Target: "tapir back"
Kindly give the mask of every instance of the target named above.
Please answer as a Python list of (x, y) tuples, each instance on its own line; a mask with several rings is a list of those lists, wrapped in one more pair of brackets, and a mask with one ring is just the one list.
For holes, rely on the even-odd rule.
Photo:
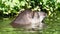
[(26, 10), (20, 13), (19, 14), (15, 19), (15, 20), (11, 22), (13, 23), (10, 23), (12, 26), (16, 28), (17, 26), (17, 28), (20, 27), (24, 27), (31, 24), (30, 20), (32, 16), (32, 11), (30, 10)]

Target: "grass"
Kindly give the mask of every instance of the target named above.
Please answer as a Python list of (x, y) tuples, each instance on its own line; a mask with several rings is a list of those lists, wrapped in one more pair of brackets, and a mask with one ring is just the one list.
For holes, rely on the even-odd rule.
[(38, 32), (39, 31), (35, 32), (31, 32), (21, 31), (14, 31), (14, 28), (10, 27), (12, 26), (8, 24), (12, 22), (11, 21), (14, 19), (4, 18), (2, 19), (4, 20), (0, 20), (0, 34), (60, 34), (60, 14), (58, 10), (58, 13), (57, 11), (55, 15), (55, 13), (49, 17), (44, 20), (44, 21), (48, 27), (43, 30)]

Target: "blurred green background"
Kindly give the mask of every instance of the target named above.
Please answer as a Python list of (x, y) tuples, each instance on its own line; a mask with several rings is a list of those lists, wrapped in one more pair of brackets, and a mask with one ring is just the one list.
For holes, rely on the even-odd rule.
[[(0, 34), (60, 34), (60, 0), (0, 0)], [(48, 12), (47, 13), (48, 15), (44, 20), (45, 23), (48, 27), (41, 31), (39, 31), (32, 33), (33, 32), (29, 33), (31, 32), (20, 31), (18, 28), (17, 31), (13, 31), (16, 29), (12, 28), (12, 26), (8, 23), (11, 23), (19, 13), (19, 11), (22, 11), (24, 9), (29, 9), (38, 10), (39, 11), (40, 10)], [(47, 10), (48, 11), (46, 11), (46, 10)]]

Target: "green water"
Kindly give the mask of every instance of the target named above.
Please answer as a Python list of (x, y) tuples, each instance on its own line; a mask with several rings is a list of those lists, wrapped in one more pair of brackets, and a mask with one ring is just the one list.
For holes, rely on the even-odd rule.
[[(4, 18), (2, 19), (4, 20), (0, 19), (0, 34), (40, 34), (38, 33), (45, 34), (60, 34), (60, 13), (59, 15), (60, 12), (57, 12), (57, 14), (54, 13), (53, 17), (47, 17), (44, 21), (45, 23), (48, 27), (43, 30), (40, 32), (35, 32), (31, 33), (33, 32), (29, 33), (31, 32), (19, 31), (14, 31), (14, 27), (13, 29), (12, 26), (9, 24), (11, 23), (13, 19), (8, 18)], [(52, 16), (52, 15), (51, 14), (51, 16)]]

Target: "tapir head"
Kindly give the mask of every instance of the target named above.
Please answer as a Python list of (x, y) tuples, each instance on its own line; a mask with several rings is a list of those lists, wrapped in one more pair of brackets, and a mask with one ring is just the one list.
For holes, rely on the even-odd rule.
[(47, 15), (45, 12), (38, 12), (40, 21), (41, 23), (43, 20)]

